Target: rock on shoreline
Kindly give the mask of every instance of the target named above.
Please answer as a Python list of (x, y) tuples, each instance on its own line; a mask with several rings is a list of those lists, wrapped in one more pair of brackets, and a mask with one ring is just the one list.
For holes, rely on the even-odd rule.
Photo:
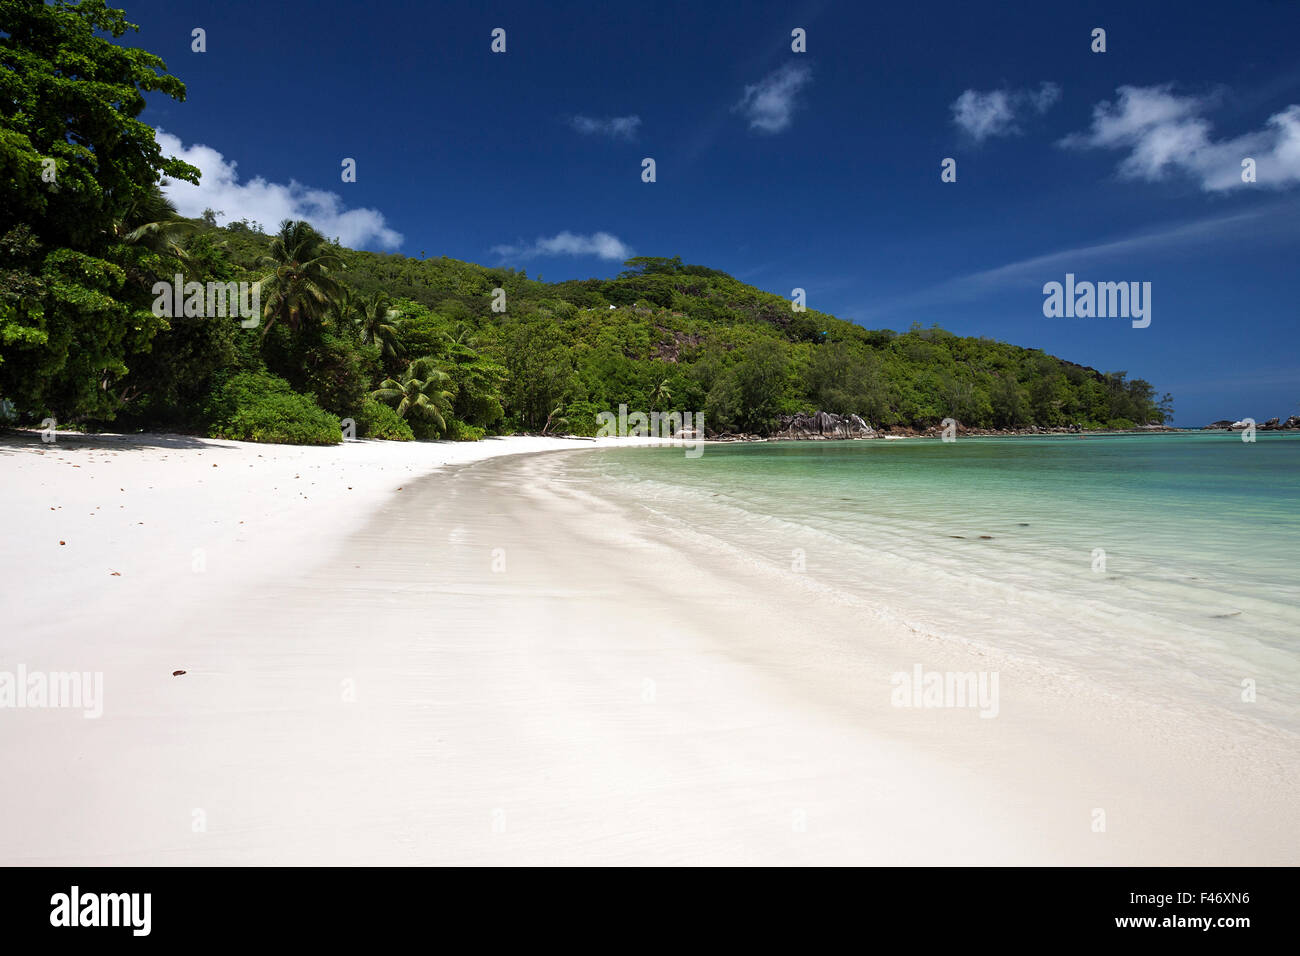
[[(782, 416), (775, 430), (767, 440), (840, 440), (894, 437), (942, 437), (944, 425), (933, 425), (922, 428), (907, 426), (893, 426), (877, 430), (856, 414), (841, 415), (823, 412)], [(1034, 425), (1015, 428), (972, 428), (957, 422), (955, 426), (957, 435), (995, 437), (1039, 435), (1080, 434), (1086, 431), (1081, 424), (1055, 427), (1047, 427)], [(760, 436), (740, 435), (718, 436), (723, 440), (758, 440)], [(1160, 425), (1138, 426), (1141, 431), (1174, 431), (1171, 427)]]
[[(1261, 423), (1256, 423), (1257, 430), (1289, 430), (1300, 429), (1300, 416), (1292, 415), (1283, 423), (1278, 416)], [(1231, 420), (1226, 419), (1216, 421), (1206, 426), (1201, 430), (1229, 430), (1240, 431), (1248, 427), (1246, 420)]]
[[(766, 436), (743, 433), (713, 433), (708, 437), (715, 441), (803, 441), (876, 439), (890, 437), (942, 437), (944, 425), (932, 425), (927, 427), (893, 426), (876, 429), (856, 414), (842, 415), (820, 411), (812, 414), (801, 413), (781, 416), (774, 431)], [(975, 437), (1007, 437), (1041, 435), (1110, 434), (1107, 430), (1089, 430), (1078, 424), (1051, 427), (1034, 425), (1010, 428), (970, 428), (957, 421), (955, 427), (957, 435)], [(1278, 417), (1256, 425), (1258, 430), (1287, 430), (1300, 429), (1300, 416), (1291, 416), (1284, 422)], [(1124, 431), (1148, 433), (1198, 430), (1157, 424), (1144, 424)], [(1220, 420), (1206, 426), (1202, 430), (1244, 430), (1247, 426), (1244, 420)]]
[(802, 414), (780, 417), (777, 429), (768, 437), (773, 440), (814, 440), (861, 439), (878, 437), (876, 431), (860, 417), (854, 414), (841, 415), (819, 411), (812, 415)]

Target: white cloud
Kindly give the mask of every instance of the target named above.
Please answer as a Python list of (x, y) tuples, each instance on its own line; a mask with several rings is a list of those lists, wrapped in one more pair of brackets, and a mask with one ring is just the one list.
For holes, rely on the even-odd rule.
[(575, 234), (565, 230), (552, 237), (540, 237), (528, 244), (500, 245), (493, 247), (492, 252), (506, 259), (530, 259), (542, 256), (594, 256), (601, 259), (622, 261), (632, 256), (632, 250), (614, 235), (604, 232), (598, 232), (588, 235)]
[(787, 65), (771, 73), (754, 85), (746, 85), (741, 99), (734, 109), (744, 114), (748, 120), (750, 128), (766, 133), (778, 133), (790, 125), (799, 92), (811, 82), (811, 69), (806, 66)]
[(634, 139), (642, 120), (636, 115), (618, 117), (598, 118), (577, 115), (570, 118), (570, 125), (582, 134), (606, 136), (615, 139)]
[(205, 145), (184, 146), (177, 136), (158, 130), (157, 140), (164, 153), (175, 156), (199, 168), (203, 174), (198, 185), (172, 180), (163, 190), (184, 217), (199, 217), (206, 208), (224, 213), (224, 222), (246, 219), (261, 223), (265, 231), (275, 231), (283, 219), (306, 220), (328, 238), (337, 238), (345, 246), (358, 248), (373, 242), (383, 248), (395, 248), (403, 242), (403, 236), (387, 226), (382, 212), (368, 208), (347, 209), (341, 196), (336, 193), (307, 187), (293, 180), (286, 184), (271, 183), (259, 176), (241, 183), (236, 172), (237, 162), (226, 160), (222, 153)]
[(1024, 91), (1032, 108), (1039, 114), (1046, 113), (1061, 97), (1061, 87), (1054, 83), (1044, 81), (1037, 91)]
[(994, 136), (1012, 135), (1021, 132), (1017, 122), (1029, 114), (1044, 114), (1061, 96), (1060, 86), (1044, 81), (1037, 90), (1028, 89), (1018, 90), (1002, 89), (985, 92), (967, 89), (950, 106), (955, 124), (978, 142)]
[(1241, 160), (1252, 157), (1257, 163), (1257, 184), (1280, 188), (1300, 182), (1300, 105), (1293, 104), (1269, 118), (1264, 129), (1216, 142), (1210, 137), (1211, 125), (1201, 114), (1215, 102), (1212, 98), (1181, 97), (1172, 93), (1172, 84), (1149, 87), (1120, 86), (1117, 103), (1103, 102), (1095, 106), (1090, 131), (1071, 135), (1060, 142), (1067, 148), (1128, 149), (1128, 154), (1119, 164), (1119, 173), (1126, 178), (1158, 181), (1172, 171), (1180, 171), (1198, 180), (1205, 191), (1222, 191), (1243, 185)]

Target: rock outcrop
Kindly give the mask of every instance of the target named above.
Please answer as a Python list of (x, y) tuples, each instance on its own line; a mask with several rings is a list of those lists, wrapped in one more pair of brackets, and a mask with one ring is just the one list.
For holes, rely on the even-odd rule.
[[(1079, 434), (1086, 430), (1079, 424), (1059, 426), (1044, 426), (1032, 425), (1014, 428), (980, 428), (968, 427), (959, 422), (955, 422), (955, 433), (961, 436), (984, 437), (1003, 437), (1037, 435)], [(943, 425), (932, 425), (920, 432), (910, 431), (906, 434), (923, 435), (927, 437), (942, 437), (946, 429)]]
[[(1261, 423), (1256, 422), (1256, 427), (1260, 430), (1285, 430), (1300, 429), (1300, 416), (1291, 415), (1284, 422), (1278, 417), (1271, 418)], [(1208, 430), (1219, 429), (1240, 431), (1246, 429), (1248, 425), (1245, 419), (1237, 420), (1225, 420), (1216, 421), (1203, 427)]]
[(776, 440), (819, 440), (876, 438), (878, 433), (857, 414), (840, 415), (819, 411), (812, 415), (802, 414), (781, 417), (777, 428), (769, 437)]
[(1277, 417), (1270, 419), (1259, 427), (1264, 430), (1277, 430), (1296, 429), (1300, 428), (1300, 416), (1290, 416), (1285, 422), (1281, 422)]

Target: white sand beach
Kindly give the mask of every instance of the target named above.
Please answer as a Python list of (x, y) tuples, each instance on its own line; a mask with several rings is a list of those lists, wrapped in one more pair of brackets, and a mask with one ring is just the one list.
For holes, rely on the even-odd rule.
[[(102, 716), (87, 719), (78, 709), (0, 708), (0, 750), (10, 771), (0, 806), (0, 863), (14, 865), (121, 864), (1296, 864), (1296, 754), (1290, 742), (1241, 735), (1058, 680), (1023, 661), (1002, 660), (827, 601), (798, 581), (649, 529), (632, 503), (598, 496), (564, 472), (571, 454), (619, 442), (517, 437), (462, 444), (349, 443), (329, 448), (301, 448), (164, 436), (0, 436), (0, 473), (4, 473), (0, 671), (103, 672)], [(915, 662), (936, 670), (1001, 672), (997, 719), (970, 710), (891, 707), (889, 675)]]

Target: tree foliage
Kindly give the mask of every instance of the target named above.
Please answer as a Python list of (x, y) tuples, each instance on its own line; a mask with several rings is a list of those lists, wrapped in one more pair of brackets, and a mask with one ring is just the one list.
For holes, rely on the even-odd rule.
[(81, 415), (111, 416), (123, 399), (119, 387), (130, 357), (146, 350), (152, 337), (167, 326), (148, 309), (148, 276), (165, 263), (159, 253), (160, 230), (148, 228), (162, 176), (197, 182), (197, 169), (162, 154), (153, 129), (138, 119), (149, 91), (184, 100), (185, 88), (156, 55), (112, 42), (135, 27), (102, 0), (39, 2), (0, 0), (0, 180), (0, 243), (6, 253), (5, 273), (17, 275), (0, 296), (0, 393), (21, 406), (65, 417)]

